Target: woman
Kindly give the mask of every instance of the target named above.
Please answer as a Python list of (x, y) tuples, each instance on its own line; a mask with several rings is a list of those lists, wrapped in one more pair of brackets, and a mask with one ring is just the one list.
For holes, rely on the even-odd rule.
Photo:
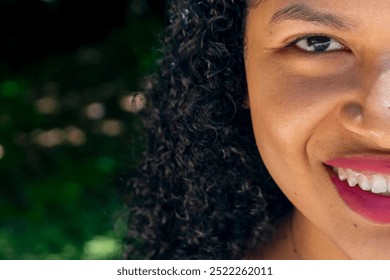
[(126, 257), (184, 259), (228, 259), (235, 258), (278, 259), (390, 259), (390, 43), (390, 5), (390, 1), (336, 0), (302, 1), (296, 0), (265, 0), (261, 1), (217, 0), (197, 1), (179, 0), (172, 3), (170, 24), (165, 37), (161, 72), (147, 87), (148, 106), (145, 123), (148, 131), (149, 146), (141, 165), (139, 176), (132, 181), (138, 205), (132, 212)]

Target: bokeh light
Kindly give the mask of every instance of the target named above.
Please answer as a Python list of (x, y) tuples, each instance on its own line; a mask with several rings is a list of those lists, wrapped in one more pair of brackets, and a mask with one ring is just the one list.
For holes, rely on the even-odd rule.
[(108, 136), (112, 136), (113, 137), (118, 136), (122, 134), (124, 130), (124, 123), (118, 120), (112, 120), (114, 119), (110, 120), (106, 120), (101, 123), (100, 129), (102, 133)]
[(5, 153), (5, 151), (4, 147), (0, 144), (0, 160), (4, 157)]
[(86, 107), (86, 114), (89, 119), (96, 120), (102, 119), (105, 115), (106, 110), (105, 105), (99, 102), (95, 102), (90, 104)]
[(85, 144), (86, 140), (86, 133), (80, 129), (74, 126), (69, 126), (64, 129), (65, 133), (65, 137), (67, 141), (71, 144), (75, 146), (81, 146)]
[(120, 250), (120, 246), (116, 239), (104, 236), (97, 236), (85, 243), (84, 248), (84, 254), (83, 259), (107, 259), (111, 258)]
[(145, 105), (146, 101), (145, 100), (145, 96), (141, 93), (135, 93), (122, 97), (120, 101), (120, 106), (124, 111), (133, 113), (137, 113), (143, 109)]
[(64, 131), (58, 128), (54, 128), (52, 129), (47, 131), (37, 130), (33, 132), (33, 140), (38, 144), (43, 147), (47, 148), (51, 148), (60, 145), (64, 142), (65, 138)]
[(53, 98), (49, 96), (46, 96), (36, 101), (36, 107), (37, 111), (43, 114), (51, 114), (55, 112), (58, 109), (59, 105), (56, 99)]

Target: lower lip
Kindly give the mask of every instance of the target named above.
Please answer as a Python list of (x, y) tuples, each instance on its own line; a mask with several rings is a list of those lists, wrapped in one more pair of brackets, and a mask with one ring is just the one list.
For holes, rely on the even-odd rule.
[(390, 224), (390, 196), (386, 196), (374, 194), (371, 192), (362, 190), (359, 186), (353, 187), (349, 186), (346, 181), (341, 181), (334, 172), (331, 176), (332, 181), (335, 185), (340, 195), (347, 205), (355, 212), (373, 222), (380, 224)]

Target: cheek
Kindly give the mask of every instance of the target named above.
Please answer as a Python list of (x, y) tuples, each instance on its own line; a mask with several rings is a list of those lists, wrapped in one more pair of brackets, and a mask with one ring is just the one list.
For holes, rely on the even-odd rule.
[(303, 82), (299, 79), (282, 77), (284, 78), (276, 79), (271, 75), (267, 75), (268, 79), (258, 79), (253, 83), (248, 83), (250, 106), (256, 138), (260, 146), (277, 145), (281, 149), (289, 151), (293, 147), (301, 152), (304, 147), (304, 140), (316, 126), (321, 117), (318, 110), (324, 111), (325, 100), (320, 100), (319, 91), (324, 91), (324, 87), (308, 82)]
[[(339, 75), (333, 75), (325, 77), (308, 77), (294, 74), (277, 68), (273, 69), (265, 65), (256, 69), (252, 69), (248, 66), (248, 86), (250, 107), (256, 134), (261, 138), (265, 138), (270, 137), (275, 141), (302, 147), (304, 144), (304, 138), (308, 138), (313, 131), (318, 128), (322, 121), (331, 114), (338, 114), (339, 106), (345, 96), (349, 96), (355, 94), (356, 87), (355, 82), (355, 76), (351, 72)], [(262, 69), (268, 69), (264, 72)]]
[(354, 90), (353, 75), (341, 74), (322, 77), (310, 77), (293, 74), (287, 69), (270, 64), (254, 69), (247, 65), (249, 99), (254, 131), (259, 151), (269, 171), (279, 185), (283, 186), (283, 180), (288, 176), (290, 183), (308, 176), (308, 169), (314, 161), (316, 151), (308, 148), (308, 146), (320, 149), (321, 145), (311, 143), (317, 134), (326, 134), (323, 130), (328, 130), (330, 121), (334, 122), (335, 114), (338, 114), (340, 100), (346, 95), (352, 94)]

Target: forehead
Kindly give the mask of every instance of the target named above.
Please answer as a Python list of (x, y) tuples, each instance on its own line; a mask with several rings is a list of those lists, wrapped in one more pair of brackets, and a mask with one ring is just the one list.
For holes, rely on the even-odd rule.
[(255, 8), (261, 5), (275, 5), (282, 7), (286, 5), (297, 5), (299, 4), (322, 7), (320, 6), (329, 7), (333, 7), (337, 8), (338, 4), (343, 6), (347, 6), (352, 10), (356, 9), (375, 8), (390, 8), (390, 0), (378, 0), (374, 1), (360, 0), (245, 0), (249, 8)]
[[(253, 10), (260, 12), (261, 16), (269, 19), (279, 12), (288, 11), (292, 15), (292, 11), (298, 11), (302, 17), (305, 13), (308, 15), (312, 15), (316, 13), (319, 15), (326, 15), (329, 17), (342, 18), (346, 21), (357, 22), (361, 25), (371, 26), (382, 26), (390, 24), (390, 0), (384, 0), (368, 1), (364, 0), (247, 0), (249, 14)], [(294, 8), (299, 7), (299, 9)]]

